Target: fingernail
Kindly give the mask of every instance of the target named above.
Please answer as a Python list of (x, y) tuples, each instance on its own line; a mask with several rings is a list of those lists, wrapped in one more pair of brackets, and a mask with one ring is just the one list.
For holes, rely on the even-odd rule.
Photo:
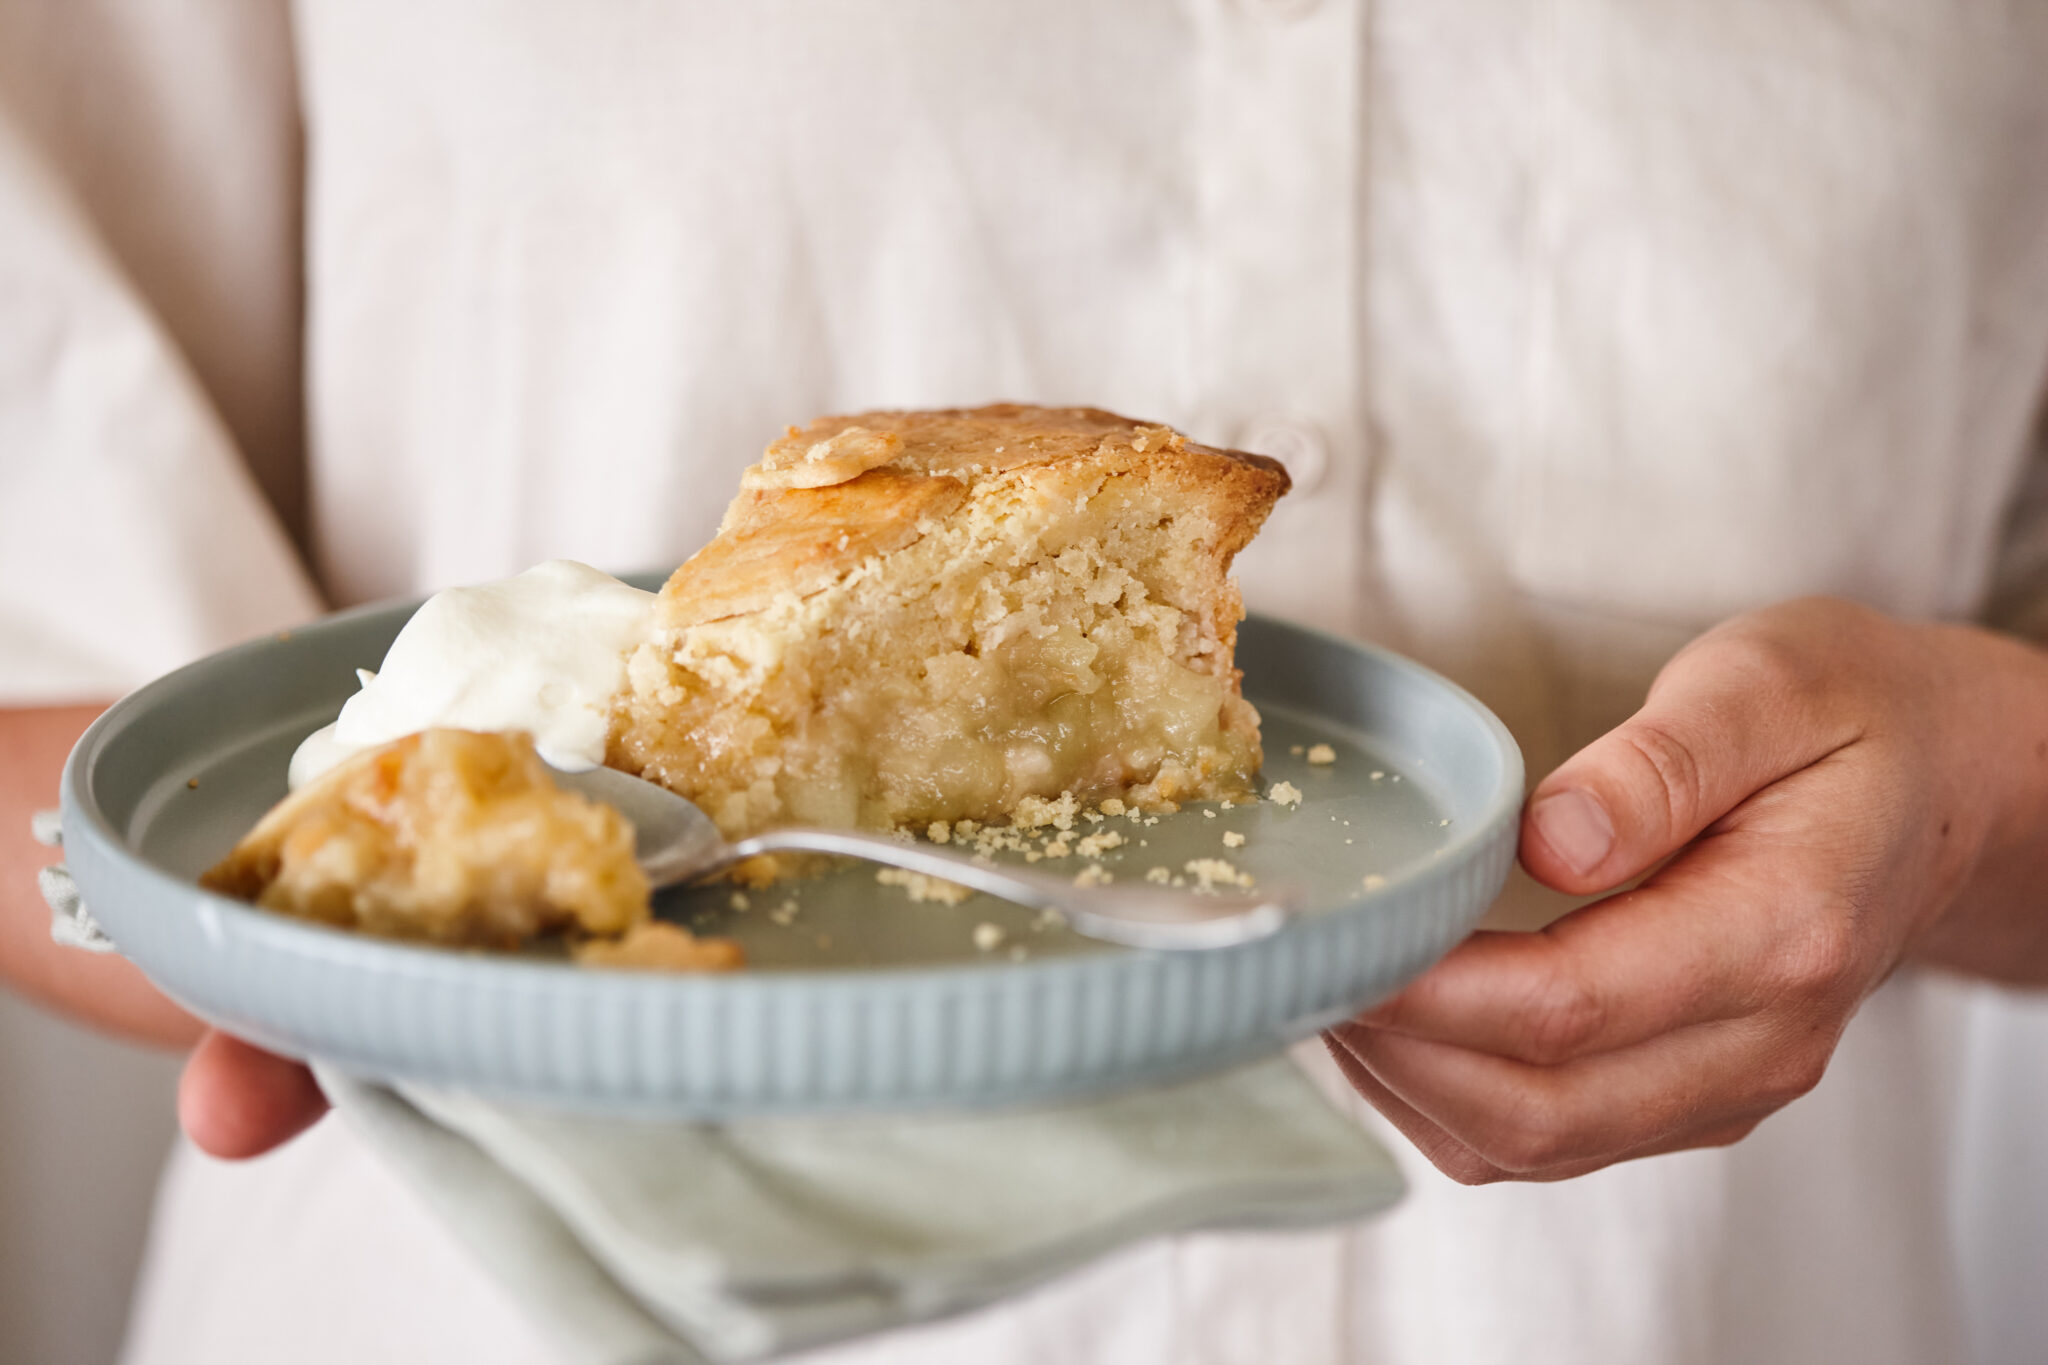
[(1600, 803), (1582, 790), (1569, 789), (1537, 801), (1531, 809), (1531, 819), (1541, 837), (1574, 873), (1582, 876), (1589, 873), (1606, 859), (1613, 847), (1614, 831), (1610, 819)]

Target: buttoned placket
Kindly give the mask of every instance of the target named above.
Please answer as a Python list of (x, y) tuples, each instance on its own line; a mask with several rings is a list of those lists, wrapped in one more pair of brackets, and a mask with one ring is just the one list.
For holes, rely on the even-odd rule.
[(1248, 595), (1256, 605), (1333, 629), (1357, 630), (1355, 585), (1363, 568), (1367, 450), (1363, 413), (1359, 195), (1363, 141), (1364, 0), (1202, 0), (1195, 10), (1202, 55), (1203, 89), (1188, 133), (1200, 185), (1191, 283), (1190, 412), (1201, 437), (1274, 456), (1287, 465), (1295, 487), (1263, 534), (1238, 562)]
[[(1295, 487), (1238, 564), (1252, 604), (1337, 630), (1357, 630), (1355, 584), (1364, 568), (1367, 458), (1363, 412), (1360, 190), (1364, 136), (1365, 0), (1201, 0), (1196, 9), (1205, 79), (1190, 137), (1200, 185), (1192, 293), (1195, 317), (1190, 346), (1193, 428), (1200, 436), (1272, 456), (1286, 464)], [(1188, 1365), (1339, 1362), (1347, 1357), (1342, 1329), (1348, 1231), (1294, 1235), (1241, 1234), (1183, 1239), (1172, 1250), (1175, 1359)]]

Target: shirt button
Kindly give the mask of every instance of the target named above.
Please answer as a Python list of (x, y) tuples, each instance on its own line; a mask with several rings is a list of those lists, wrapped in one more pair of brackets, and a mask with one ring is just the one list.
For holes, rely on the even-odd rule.
[(1292, 492), (1301, 498), (1311, 495), (1326, 477), (1330, 459), (1327, 441), (1316, 427), (1306, 422), (1282, 416), (1266, 416), (1248, 423), (1237, 438), (1240, 449), (1277, 459), (1285, 466), (1293, 486)]

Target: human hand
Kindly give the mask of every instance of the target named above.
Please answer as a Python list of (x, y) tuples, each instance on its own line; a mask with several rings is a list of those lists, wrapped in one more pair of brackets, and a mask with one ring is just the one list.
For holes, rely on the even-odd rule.
[(195, 1144), (218, 1157), (238, 1158), (258, 1155), (298, 1135), (325, 1111), (327, 1104), (306, 1068), (210, 1031), (155, 989), (131, 963), (115, 955), (85, 954), (51, 941), (48, 909), (36, 889), (35, 871), (58, 855), (29, 840), (30, 812), (56, 804), (58, 779), (66, 754), (102, 706), (0, 709), (0, 983), (20, 990), (27, 997), (98, 1030), (150, 1045), (194, 1048), (181, 1081), (179, 1107), (182, 1125)]
[(203, 1151), (226, 1160), (255, 1157), (284, 1144), (316, 1122), (328, 1109), (327, 1101), (306, 1066), (264, 1051), (228, 1034), (209, 1030), (189, 1056), (179, 1085), (178, 1118), (188, 1138)]
[(1543, 780), (1524, 809), (1520, 859), (1537, 880), (1573, 895), (1609, 891), (1657, 868), (1636, 887), (1578, 909), (1538, 934), (1478, 933), (1404, 991), (1325, 1038), (1354, 1085), (1438, 1167), (1462, 1183), (1569, 1178), (1628, 1158), (1733, 1142), (1817, 1082), (1857, 1006), (1909, 953), (2008, 980), (2048, 980), (2048, 656), (1979, 629), (1904, 624), (1841, 602), (1808, 599), (1736, 618), (1688, 645), (1660, 674), (1642, 710)]

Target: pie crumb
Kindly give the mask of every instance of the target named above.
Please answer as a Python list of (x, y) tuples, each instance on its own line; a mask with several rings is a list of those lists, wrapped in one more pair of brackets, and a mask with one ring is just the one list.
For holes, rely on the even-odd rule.
[(1126, 840), (1120, 832), (1113, 830), (1107, 830), (1101, 833), (1086, 836), (1079, 840), (1076, 847), (1081, 855), (1088, 858), (1099, 858), (1103, 852), (1122, 845)]
[(1216, 858), (1203, 858), (1189, 861), (1185, 866), (1185, 871), (1197, 879), (1199, 890), (1211, 891), (1220, 886), (1251, 887), (1255, 882), (1249, 875), (1241, 872), (1227, 860)]
[(1306, 756), (1307, 762), (1312, 765), (1324, 766), (1334, 764), (1336, 757), (1335, 749), (1327, 743), (1319, 743), (1308, 749)]
[(1297, 807), (1302, 803), (1303, 793), (1290, 782), (1282, 781), (1272, 785), (1267, 794), (1268, 799), (1280, 805), (1291, 808)]
[(883, 868), (876, 871), (876, 880), (883, 885), (901, 886), (914, 902), (934, 902), (951, 905), (958, 904), (967, 899), (972, 893), (968, 888), (924, 874), (896, 868)]
[(607, 968), (703, 972), (734, 970), (744, 965), (744, 953), (732, 939), (700, 937), (666, 921), (646, 921), (634, 926), (620, 937), (589, 940), (576, 944), (572, 950), (575, 961), (584, 965)]

